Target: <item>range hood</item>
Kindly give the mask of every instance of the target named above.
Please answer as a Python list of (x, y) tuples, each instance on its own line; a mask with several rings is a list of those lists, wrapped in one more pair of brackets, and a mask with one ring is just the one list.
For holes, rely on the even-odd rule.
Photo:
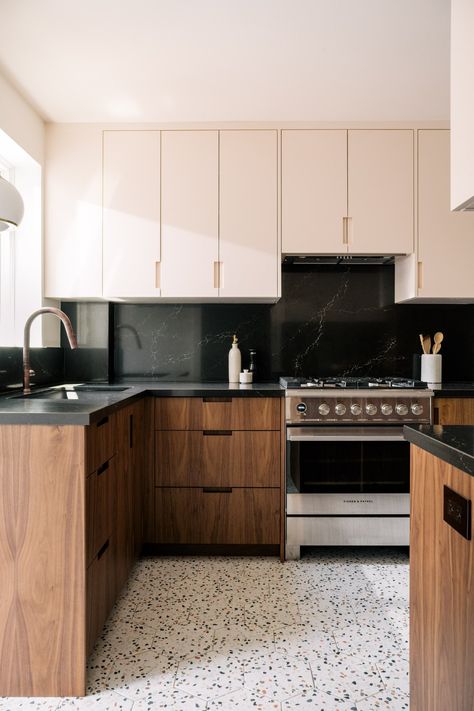
[(394, 263), (394, 256), (386, 255), (340, 255), (342, 256), (334, 255), (313, 255), (309, 256), (303, 255), (284, 255), (282, 261), (283, 265), (309, 266), (314, 265), (322, 266), (327, 265), (344, 265), (348, 266), (367, 265), (389, 265)]

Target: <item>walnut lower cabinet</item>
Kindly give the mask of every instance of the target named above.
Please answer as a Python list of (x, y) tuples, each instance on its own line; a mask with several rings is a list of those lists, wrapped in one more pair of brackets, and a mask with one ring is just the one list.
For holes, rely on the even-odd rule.
[(99, 634), (141, 544), (141, 459), (143, 452), (143, 401), (130, 405), (86, 427), (71, 425), (0, 425), (0, 573), (2, 581), (0, 600), (0, 696), (81, 696), (85, 694), (87, 655)]
[(411, 445), (411, 523), (410, 548), (410, 711), (472, 711), (474, 707), (474, 677), (473, 670), (474, 648), (474, 540), (468, 540), (444, 520), (444, 486), (448, 487), (461, 496), (472, 501), (474, 497), (474, 477), (456, 468), (418, 447)]
[(154, 543), (165, 545), (269, 545), (276, 546), (280, 544), (281, 480), (281, 410), (280, 398), (224, 397), (195, 398), (157, 398), (155, 406), (155, 511)]
[(434, 424), (447, 425), (474, 425), (474, 398), (470, 397), (465, 398), (445, 397), (436, 397), (433, 402), (433, 420)]

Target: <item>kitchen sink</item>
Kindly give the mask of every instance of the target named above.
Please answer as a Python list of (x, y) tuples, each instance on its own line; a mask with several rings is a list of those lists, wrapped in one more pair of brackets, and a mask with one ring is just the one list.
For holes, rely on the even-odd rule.
[(126, 391), (130, 387), (117, 385), (101, 384), (86, 384), (82, 385), (73, 385), (54, 387), (41, 390), (35, 391), (27, 395), (21, 394), (12, 396), (12, 399), (26, 399), (65, 400), (88, 399), (95, 394), (99, 395), (101, 394), (121, 392)]

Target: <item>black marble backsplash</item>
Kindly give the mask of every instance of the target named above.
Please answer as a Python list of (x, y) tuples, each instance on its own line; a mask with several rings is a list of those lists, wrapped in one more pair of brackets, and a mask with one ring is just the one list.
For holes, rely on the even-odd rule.
[(243, 358), (243, 367), (247, 367), (249, 348), (257, 349), (258, 381), (276, 380), (279, 375), (348, 375), (413, 376), (413, 354), (420, 354), (419, 334), (443, 331), (443, 381), (474, 380), (474, 305), (440, 305), (394, 304), (394, 267), (370, 265), (366, 266), (287, 267), (283, 270), (281, 300), (275, 304), (115, 304), (111, 309), (110, 327), (114, 333), (110, 375), (120, 378), (154, 378), (165, 381), (227, 381), (227, 359), (233, 333), (237, 333)]
[[(31, 377), (31, 383), (35, 385), (45, 385), (62, 381), (64, 373), (64, 360), (62, 348), (32, 348), (30, 356), (31, 358), (31, 368), (35, 371), (35, 375)], [(2, 347), (0, 350), (0, 392), (7, 392), (7, 391), (21, 388), (23, 375), (22, 368), (22, 348), (16, 347)]]

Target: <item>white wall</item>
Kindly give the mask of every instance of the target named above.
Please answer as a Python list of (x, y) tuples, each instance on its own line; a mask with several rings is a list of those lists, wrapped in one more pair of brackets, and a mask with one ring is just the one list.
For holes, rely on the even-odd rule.
[(0, 127), (33, 158), (41, 165), (43, 164), (45, 126), (41, 117), (7, 80), (4, 76), (0, 73)]

